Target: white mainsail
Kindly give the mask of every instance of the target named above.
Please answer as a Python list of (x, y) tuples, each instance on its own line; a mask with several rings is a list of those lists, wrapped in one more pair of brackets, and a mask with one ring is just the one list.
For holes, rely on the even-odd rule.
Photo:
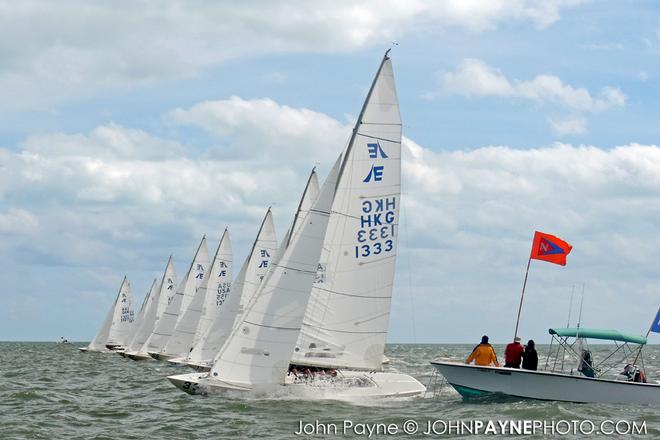
[(269, 268), (276, 253), (277, 243), (271, 210), (268, 209), (259, 229), (256, 239), (236, 279), (232, 285), (230, 294), (225, 299), (216, 318), (187, 356), (186, 361), (193, 363), (201, 363), (211, 361), (222, 347), (240, 315), (244, 306), (250, 300), (261, 283)]
[(167, 305), (161, 316), (157, 318), (154, 329), (145, 346), (145, 351), (158, 353), (162, 352), (165, 345), (171, 336), (178, 321), (181, 312), (185, 311), (193, 296), (204, 277), (204, 274), (208, 265), (208, 251), (206, 241), (206, 236), (203, 236), (186, 275), (176, 290), (175, 294), (169, 300)]
[(115, 347), (119, 346), (124, 347), (128, 344), (130, 335), (131, 335), (135, 320), (135, 315), (132, 291), (128, 280), (125, 276), (116, 300), (115, 305), (112, 322), (106, 343), (106, 346)]
[(163, 276), (155, 292), (151, 292), (148, 306), (139, 329), (129, 347), (127, 353), (133, 352), (138, 353), (146, 353), (146, 344), (153, 331), (160, 312), (161, 300), (163, 298), (167, 299), (168, 296), (173, 295), (176, 277), (171, 255), (167, 263)]
[(269, 384), (283, 384), (314, 280), (326, 230), (340, 163), (339, 159), (326, 180), (320, 194), (300, 228), (292, 235), (288, 246), (276, 265), (272, 266), (263, 283), (248, 304), (239, 322), (217, 356), (209, 377), (234, 385), (248, 387)]
[(374, 80), (355, 127), (344, 157), (320, 260), (317, 275), (294, 354), (292, 363), (324, 367), (370, 370), (380, 370), (389, 320), (397, 244), (401, 173), (401, 122), (391, 62), (386, 54)]
[(232, 290), (232, 282), (233, 254), (229, 232), (226, 227), (217, 249), (209, 279), (207, 283), (200, 287), (205, 292), (202, 312), (194, 337), (193, 343), (189, 348), (194, 346), (217, 318), (221, 309), (226, 302)]
[(186, 356), (218, 315), (219, 311), (230, 292), (232, 276), (231, 270), (232, 266), (232, 249), (227, 227), (221, 238), (212, 263), (188, 307), (181, 315), (172, 335), (165, 346), (162, 352), (175, 356)]
[(320, 190), (316, 172), (314, 167), (310, 173), (309, 177), (304, 190), (289, 233), (289, 239), (285, 241), (287, 247), (291, 237), (295, 235), (303, 224), (306, 217), (309, 211), (318, 198)]
[(151, 307), (155, 309), (155, 298), (159, 289), (158, 279), (154, 279), (150, 288), (144, 299), (140, 312), (134, 326), (133, 333), (126, 346), (126, 351), (135, 350), (139, 349), (145, 343), (148, 333), (143, 340), (139, 345), (137, 341), (140, 337), (139, 335), (145, 332), (143, 329), (144, 323), (148, 318)]
[(107, 346), (116, 313), (119, 300), (123, 293), (130, 292), (130, 286), (126, 276), (125, 276), (120, 287), (119, 291), (100, 328), (94, 338), (87, 347), (86, 351), (103, 352), (108, 351)]
[(141, 323), (144, 318), (144, 315), (147, 309), (148, 304), (151, 293), (155, 290), (158, 280), (154, 279), (151, 286), (149, 290), (143, 299), (141, 306), (135, 318), (131, 329), (127, 336), (126, 344), (123, 346), (127, 347), (129, 346), (138, 330)]

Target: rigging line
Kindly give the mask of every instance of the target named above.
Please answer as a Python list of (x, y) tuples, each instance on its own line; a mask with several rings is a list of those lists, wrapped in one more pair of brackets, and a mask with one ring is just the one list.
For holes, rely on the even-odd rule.
[[(413, 296), (412, 281), (412, 274), (410, 253), (411, 249), (409, 243), (408, 224), (407, 226), (408, 218), (406, 215), (405, 204), (401, 202), (404, 197), (400, 197), (401, 217), (403, 218), (398, 222), (404, 226), (404, 237), (407, 250), (406, 255), (408, 277), (408, 284), (410, 303), (412, 317), (411, 324), (413, 339), (413, 343), (417, 343), (416, 331), (414, 295)], [(401, 193), (403, 196), (403, 189)]]

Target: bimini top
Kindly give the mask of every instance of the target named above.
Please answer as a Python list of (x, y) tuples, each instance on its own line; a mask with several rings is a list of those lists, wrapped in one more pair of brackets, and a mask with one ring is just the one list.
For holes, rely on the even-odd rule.
[(608, 330), (584, 328), (549, 328), (549, 334), (565, 337), (579, 337), (604, 340), (628, 342), (643, 345), (647, 344), (647, 338), (643, 336), (623, 333), (616, 330)]

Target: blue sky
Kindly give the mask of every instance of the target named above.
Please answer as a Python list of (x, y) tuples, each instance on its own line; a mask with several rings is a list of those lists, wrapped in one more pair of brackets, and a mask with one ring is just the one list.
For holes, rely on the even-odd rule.
[(0, 231), (0, 264), (5, 275), (0, 340), (91, 339), (126, 273), (140, 299), (172, 253), (181, 277), (202, 234), (207, 233), (213, 251), (225, 226), (229, 226), (237, 263), (243, 260), (267, 206), (272, 204), (280, 238), (291, 217), (310, 168), (317, 164), (322, 177), (344, 145), (382, 53), (396, 41), (392, 54), (404, 126), (404, 208), (389, 339), (393, 342), (470, 342), (487, 332), (498, 343), (510, 339), (533, 230), (542, 230), (562, 237), (575, 246), (566, 268), (533, 261), (521, 326), (523, 335), (545, 342), (548, 327), (565, 324), (571, 287), (585, 285), (584, 325), (644, 333), (660, 302), (659, 270), (660, 166), (657, 119), (660, 77), (660, 14), (656, 3), (636, 1), (518, 1), (376, 2), (248, 2), (243, 4), (195, 2), (129, 3), (125, 8), (73, 1), (5, 3), (0, 20)]

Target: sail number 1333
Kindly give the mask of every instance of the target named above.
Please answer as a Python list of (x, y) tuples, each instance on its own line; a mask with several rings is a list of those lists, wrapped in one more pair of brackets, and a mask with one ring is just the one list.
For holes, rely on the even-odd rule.
[(378, 255), (384, 252), (390, 252), (393, 248), (394, 225), (390, 224), (379, 227), (359, 230), (357, 234), (357, 241), (361, 244), (355, 245), (355, 258), (366, 257), (373, 255)]

